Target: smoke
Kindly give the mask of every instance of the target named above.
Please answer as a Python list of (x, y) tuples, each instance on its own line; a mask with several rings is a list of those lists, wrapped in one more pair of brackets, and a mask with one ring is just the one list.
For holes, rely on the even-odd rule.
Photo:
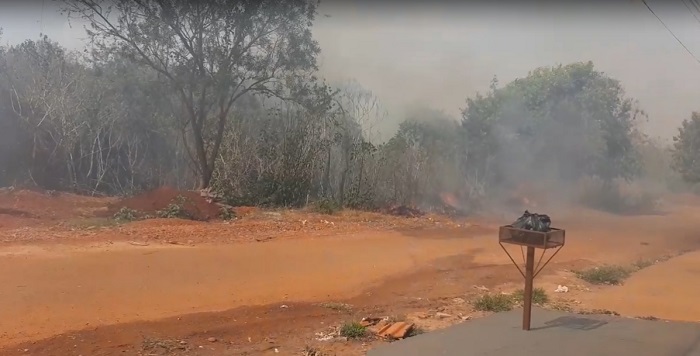
[[(521, 3), (451, 2), (416, 2), (408, 6), (394, 2), (358, 2), (325, 0), (321, 4), (320, 15), (313, 33), (322, 46), (321, 69), (324, 76), (335, 79), (354, 78), (379, 96), (391, 115), (382, 128), (390, 135), (409, 112), (408, 106), (418, 104), (443, 110), (450, 115), (458, 117), (466, 99), (478, 91), (485, 92), (493, 75), (497, 75), (504, 83), (525, 75), (533, 68), (588, 60), (592, 60), (598, 69), (622, 81), (630, 96), (639, 99), (641, 105), (649, 114), (649, 121), (641, 123), (645, 132), (668, 140), (691, 111), (697, 110), (695, 93), (700, 92), (700, 71), (697, 64), (640, 2), (624, 0), (591, 3), (526, 1)], [(694, 53), (700, 54), (700, 25), (680, 2), (671, 4), (658, 1), (648, 1), (659, 15)]]
[(551, 104), (552, 108), (546, 117), (535, 116), (520, 99), (515, 98), (502, 102), (502, 111), (498, 122), (494, 128), (494, 135), (497, 141), (498, 150), (495, 155), (496, 170), (500, 176), (494, 187), (495, 197), (513, 203), (512, 198), (527, 199), (522, 204), (537, 207), (569, 203), (575, 198), (575, 188), (580, 178), (586, 175), (598, 152), (602, 146), (600, 129), (591, 125), (587, 125), (584, 114), (578, 111), (569, 102)]

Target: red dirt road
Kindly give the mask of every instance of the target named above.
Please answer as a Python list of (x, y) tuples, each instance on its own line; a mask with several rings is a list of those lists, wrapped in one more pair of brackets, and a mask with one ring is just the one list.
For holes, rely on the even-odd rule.
[(156, 319), (187, 313), (222, 310), (247, 305), (259, 305), (288, 300), (312, 302), (354, 296), (371, 284), (379, 282), (389, 276), (415, 268), (437, 258), (473, 252), (476, 246), (484, 244), (490, 236), (476, 239), (419, 240), (388, 232), (381, 234), (350, 235), (326, 240), (307, 239), (249, 244), (209, 245), (190, 247), (151, 246), (73, 251), (68, 248), (54, 245), (49, 252), (0, 257), (0, 285), (4, 286), (0, 301), (0, 319), (0, 342), (4, 345), (47, 337), (58, 333), (90, 326)]
[[(157, 220), (132, 223), (117, 227), (87, 228), (32, 226), (0, 230), (0, 240), (8, 241), (0, 250), (0, 354), (67, 355), (142, 354), (143, 335), (205, 343), (210, 335), (230, 341), (192, 350), (187, 354), (216, 355), (263, 354), (272, 351), (264, 340), (274, 336), (283, 354), (296, 354), (317, 332), (332, 324), (372, 314), (393, 315), (438, 308), (458, 308), (448, 305), (455, 296), (467, 300), (474, 294), (473, 284), (503, 291), (518, 286), (519, 276), (495, 241), (495, 226), (481, 220), (482, 227), (461, 223), (450, 223), (434, 217), (406, 219), (356, 213), (327, 217), (297, 212), (246, 217), (229, 225), (221, 222), (195, 223)], [(641, 258), (652, 258), (700, 248), (700, 232), (696, 225), (700, 212), (700, 204), (671, 205), (666, 216), (621, 217), (587, 211), (558, 212), (555, 225), (567, 228), (567, 245), (537, 282), (548, 290), (559, 284), (583, 284), (565, 270), (604, 263), (631, 264)], [(617, 310), (627, 315), (656, 314), (675, 318), (683, 313), (674, 307), (674, 293), (684, 293), (680, 287), (666, 293), (654, 292), (654, 283), (696, 284), (695, 273), (700, 267), (691, 253), (638, 272), (622, 287), (595, 287), (591, 293), (574, 290), (565, 297), (583, 301), (587, 306)], [(356, 306), (352, 315), (344, 315), (312, 305), (324, 301), (344, 301)], [(361, 354), (358, 344), (334, 346), (335, 354)], [(625, 303), (626, 290), (648, 296), (637, 303)], [(700, 309), (685, 309), (684, 319), (700, 320)], [(169, 241), (192, 242), (191, 246), (165, 244)], [(645, 312), (651, 303), (657, 303), (656, 309)], [(279, 309), (283, 303), (291, 308)]]

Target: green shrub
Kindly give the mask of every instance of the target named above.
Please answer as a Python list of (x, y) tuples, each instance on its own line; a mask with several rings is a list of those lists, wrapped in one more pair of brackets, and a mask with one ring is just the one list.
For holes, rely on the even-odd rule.
[(121, 221), (133, 221), (137, 219), (138, 212), (136, 210), (128, 208), (129, 207), (122, 207), (113, 216), (114, 220)]
[[(543, 305), (549, 302), (549, 297), (546, 292), (543, 288), (536, 288), (533, 290), (532, 303), (539, 305)], [(524, 289), (519, 289), (513, 293), (513, 297), (516, 302), (524, 302)]]
[(342, 209), (335, 201), (328, 199), (324, 199), (319, 201), (315, 202), (313, 207), (315, 212), (323, 214), (331, 215), (336, 213)]
[(368, 330), (364, 326), (359, 323), (355, 322), (350, 322), (342, 325), (340, 331), (340, 335), (349, 339), (357, 339), (366, 336)]
[(512, 309), (516, 301), (514, 297), (510, 295), (500, 294), (488, 294), (480, 297), (476, 299), (473, 303), (474, 308), (479, 311), (500, 312), (508, 311)]
[(220, 208), (219, 217), (222, 220), (228, 221), (236, 218), (235, 212), (231, 209), (227, 207), (224, 206)]
[(173, 200), (165, 209), (157, 211), (157, 216), (160, 218), (171, 218), (192, 219), (192, 216), (186, 211), (185, 206), (187, 202), (187, 198), (181, 195), (179, 195), (173, 199)]

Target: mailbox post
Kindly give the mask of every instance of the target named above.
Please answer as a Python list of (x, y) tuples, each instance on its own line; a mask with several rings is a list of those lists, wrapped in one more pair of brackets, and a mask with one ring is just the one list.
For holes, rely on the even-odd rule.
[[(509, 225), (499, 227), (499, 244), (506, 253), (523, 277), (525, 281), (524, 292), (524, 301), (522, 326), (523, 330), (530, 330), (531, 324), (532, 302), (534, 279), (561, 249), (565, 243), (565, 230), (561, 229), (552, 228), (547, 232), (540, 232), (515, 228)], [(507, 244), (520, 246), (525, 264), (525, 271), (522, 270), (505, 247), (504, 244)], [(542, 265), (542, 260), (547, 249), (555, 249), (555, 251)], [(536, 266), (535, 264), (536, 248), (543, 251)], [(522, 248), (527, 249), (523, 254)]]

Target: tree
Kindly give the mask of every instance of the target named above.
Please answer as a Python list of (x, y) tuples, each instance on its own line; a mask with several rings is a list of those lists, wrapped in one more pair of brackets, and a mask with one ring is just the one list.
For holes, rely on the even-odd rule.
[(97, 0), (65, 0), (69, 14), (76, 14), (91, 23), (87, 31), (94, 48), (94, 56), (124, 56), (157, 72), (169, 85), (175, 98), (174, 113), (180, 124), (182, 135), (199, 180), (199, 188), (207, 188), (210, 183), (233, 104), (247, 93), (278, 95), (283, 87), (299, 76), (306, 75), (316, 70), (316, 56), (319, 52), (318, 44), (313, 40), (310, 29), (315, 15), (316, 2), (308, 0), (261, 1), (255, 0), (228, 1), (224, 0), (152, 0), (136, 1), (120, 0), (109, 3)]
[(673, 155), (673, 159), (672, 168), (680, 174), (684, 180), (690, 183), (700, 183), (700, 113), (694, 111), (691, 116), (690, 120), (684, 120), (679, 130), (678, 135), (674, 136)]
[(462, 186), (460, 159), (463, 141), (458, 122), (442, 112), (426, 108), (421, 108), (410, 113), (405, 121), (401, 123), (397, 132), (388, 142), (380, 147), (382, 163), (384, 170), (382, 185), (388, 195), (382, 198), (386, 200), (407, 204), (439, 204), (440, 193), (457, 191)]
[(466, 161), (464, 165), (468, 176), (477, 168), (486, 181), (503, 184), (517, 184), (517, 181), (530, 180), (553, 182), (572, 182), (584, 176), (597, 176), (607, 183), (617, 178), (632, 179), (639, 171), (638, 159), (633, 142), (636, 130), (635, 123), (637, 116), (645, 114), (635, 106), (635, 102), (626, 96), (621, 83), (596, 70), (591, 62), (539, 68), (501, 88), (494, 81), (489, 93), (468, 100), (467, 107), (463, 112), (462, 126), (466, 136)]
[[(378, 98), (370, 91), (364, 88), (357, 82), (353, 80), (341, 84), (335, 100), (338, 104), (339, 114), (331, 131), (337, 144), (338, 157), (336, 161), (341, 165), (337, 187), (337, 193), (338, 203), (342, 206), (348, 206), (358, 207), (366, 204), (372, 188), (367, 182), (368, 168), (366, 164), (369, 157), (377, 148), (370, 142), (374, 127), (385, 115)], [(327, 174), (330, 174), (332, 163), (331, 157), (332, 147), (330, 147), (326, 160)]]

